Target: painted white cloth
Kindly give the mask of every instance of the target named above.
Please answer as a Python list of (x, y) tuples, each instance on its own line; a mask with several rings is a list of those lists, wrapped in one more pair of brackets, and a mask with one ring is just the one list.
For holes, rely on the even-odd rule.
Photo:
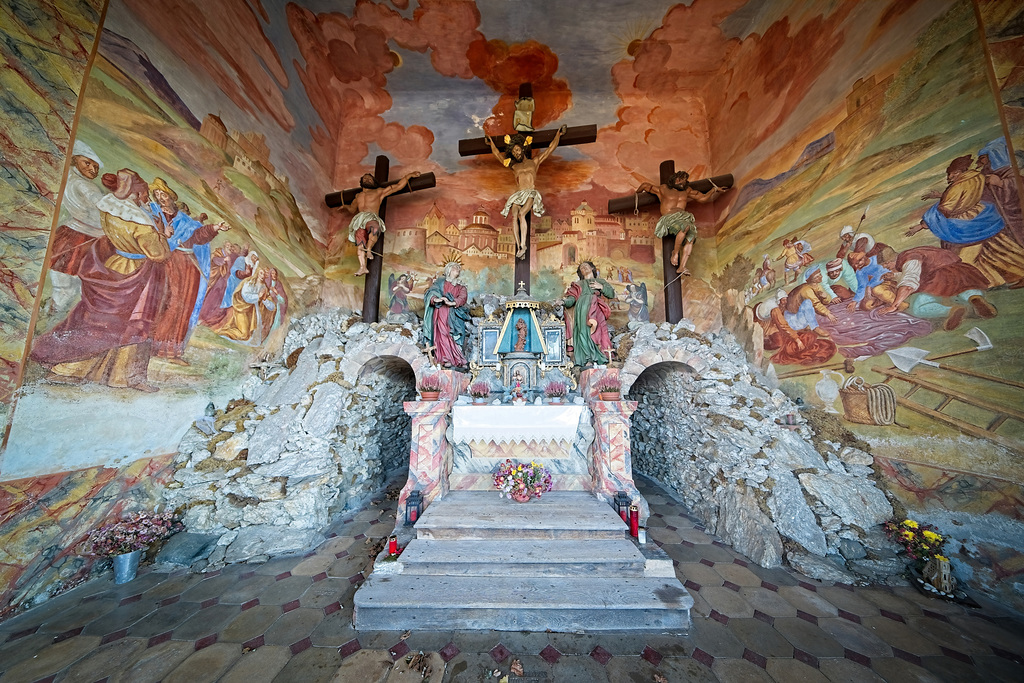
[(520, 190), (512, 194), (508, 199), (504, 208), (501, 212), (503, 216), (507, 217), (513, 205), (525, 206), (529, 199), (532, 197), (534, 201), (532, 207), (532, 213), (539, 217), (543, 215), (545, 211), (540, 193), (535, 189), (529, 189), (525, 190)]
[(576, 440), (579, 424), (586, 411), (586, 406), (570, 405), (558, 406), (456, 405), (452, 407), (453, 425), (453, 440), (457, 443), (480, 441), (500, 443), (562, 441), (572, 443)]
[(354, 216), (349, 225), (349, 241), (356, 244), (356, 232), (361, 229), (364, 229), (368, 223), (375, 221), (378, 222), (380, 233), (385, 232), (385, 226), (384, 222), (376, 213), (370, 212), (359, 212)]
[(98, 184), (84, 177), (76, 168), (72, 168), (69, 174), (61, 206), (59, 224), (91, 237), (102, 237), (103, 233), (100, 221), (100, 212), (97, 204), (105, 194)]
[(111, 193), (104, 196), (97, 203), (97, 207), (100, 211), (121, 219), (125, 221), (142, 225), (148, 225), (156, 229), (156, 225), (152, 216), (146, 211), (128, 199), (119, 199)]

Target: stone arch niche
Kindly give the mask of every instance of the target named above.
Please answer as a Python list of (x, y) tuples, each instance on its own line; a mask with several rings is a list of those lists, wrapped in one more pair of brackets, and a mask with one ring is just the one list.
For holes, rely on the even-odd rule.
[(699, 445), (698, 435), (700, 430), (695, 417), (694, 395), (695, 371), (684, 363), (672, 360), (658, 362), (642, 371), (629, 388), (626, 397), (639, 403), (632, 417), (631, 446), (634, 469), (643, 474), (677, 487), (679, 482), (688, 480), (685, 468), (696, 465), (695, 453)]
[[(411, 419), (404, 409), (404, 402), (415, 400), (416, 388), (418, 380), (412, 366), (406, 359), (391, 355), (371, 357), (359, 371), (356, 386), (357, 400), (374, 402), (375, 420), (366, 432), (367, 448), (376, 452), (386, 478), (408, 466), (409, 445), (411, 438)], [(350, 425), (347, 429), (356, 429), (359, 425)]]

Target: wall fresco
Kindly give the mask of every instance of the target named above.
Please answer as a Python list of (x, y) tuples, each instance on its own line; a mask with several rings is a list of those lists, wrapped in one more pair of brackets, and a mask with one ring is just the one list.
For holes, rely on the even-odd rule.
[(139, 460), (123, 468), (93, 468), (26, 479), (0, 482), (0, 579), (0, 616), (13, 607), (30, 604), (72, 587), (88, 578), (96, 558), (81, 553), (81, 545), (88, 533), (108, 519), (130, 511), (154, 509), (160, 499), (159, 490), (172, 479), (171, 456)]
[(10, 395), (15, 391), (56, 203), (58, 199), (74, 115), (104, 0), (62, 0), (43, 2), (15, 0), (0, 7), (0, 117), (15, 124), (0, 131), (0, 166), (4, 172), (0, 188), (0, 307), (4, 323), (0, 328), (0, 434), (7, 428)]
[[(958, 559), (965, 579), (996, 554), (1002, 567), (1016, 566), (1018, 552), (1009, 537), (988, 534), (994, 528), (1021, 529), (1015, 500), (1024, 432), (1024, 383), (1019, 361), (1021, 300), (1017, 288), (1024, 283), (1024, 235), (1013, 145), (1005, 136), (989, 81), (972, 2), (847, 5), (832, 10), (762, 16), (727, 61), (725, 73), (747, 87), (708, 96), (726, 106), (710, 106), (713, 158), (734, 161), (738, 182), (717, 237), (720, 270), (711, 281), (724, 296), (723, 316), (788, 394), (833, 414), (885, 459), (884, 475), (912, 512), (933, 520), (965, 545)], [(977, 571), (978, 583), (1009, 596), (1020, 577), (1016, 571)], [(781, 67), (765, 73), (761, 56), (792, 39)], [(751, 147), (721, 133), (756, 121)], [(810, 47), (829, 57), (803, 67), (798, 56)]]

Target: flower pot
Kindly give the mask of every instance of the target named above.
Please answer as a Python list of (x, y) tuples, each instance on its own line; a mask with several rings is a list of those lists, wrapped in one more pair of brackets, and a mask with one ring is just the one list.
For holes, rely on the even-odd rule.
[(478, 405), (482, 405), (487, 403), (487, 397), (473, 397), (472, 399), (472, 403)]
[(601, 401), (620, 401), (620, 392), (599, 392), (599, 396)]
[(563, 398), (559, 396), (554, 396), (552, 397), (548, 397), (548, 403), (554, 405), (559, 405), (563, 403)]
[(440, 395), (440, 391), (422, 391), (422, 389), (420, 393), (422, 401), (437, 401)]
[(141, 549), (132, 552), (113, 556), (114, 576), (114, 580), (115, 584), (123, 584), (133, 580), (136, 576), (141, 557), (143, 551)]
[(517, 491), (514, 491), (510, 493), (512, 499), (516, 502), (520, 503), (524, 503), (528, 502), (531, 498), (531, 494), (526, 491), (521, 492)]

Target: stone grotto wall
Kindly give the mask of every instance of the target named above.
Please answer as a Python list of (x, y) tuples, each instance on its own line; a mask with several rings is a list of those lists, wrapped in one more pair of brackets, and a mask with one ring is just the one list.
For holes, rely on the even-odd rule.
[[(730, 334), (698, 336), (686, 320), (674, 326), (649, 324), (634, 328), (632, 348), (622, 370), (623, 390), (640, 404), (633, 416), (632, 447), (634, 469), (672, 486), (689, 508), (714, 533), (764, 567), (778, 566), (785, 558), (809, 576), (852, 582), (860, 577), (878, 580), (901, 573), (904, 567), (878, 525), (894, 514), (886, 495), (876, 485), (872, 456), (862, 450), (824, 439), (813, 430), (798, 406), (755, 374), (742, 349)], [(788, 414), (796, 424), (784, 426)]]
[(319, 542), (334, 513), (359, 504), (371, 492), (384, 484), (389, 473), (407, 464), (411, 425), (402, 403), (415, 397), (416, 369), (427, 363), (417, 348), (418, 326), (368, 325), (342, 312), (309, 316), (293, 324), (280, 360), (265, 364), (245, 385), (243, 396), (216, 413), (211, 426), (198, 424), (187, 432), (175, 459), (176, 471), (164, 498), (170, 506), (183, 510), (186, 527), (192, 533), (209, 535), (213, 549), (206, 560), (212, 567), (227, 562), (264, 560), (274, 555), (302, 550)]

